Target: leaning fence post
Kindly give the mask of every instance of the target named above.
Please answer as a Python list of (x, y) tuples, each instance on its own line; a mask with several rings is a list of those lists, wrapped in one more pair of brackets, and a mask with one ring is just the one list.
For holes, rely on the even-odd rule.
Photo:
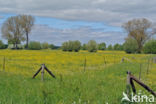
[(41, 75), (41, 80), (44, 81), (44, 70), (45, 66), (46, 65), (42, 64)]
[(136, 90), (134, 85), (133, 80), (145, 89), (149, 92), (156, 97), (156, 93), (146, 85), (142, 82), (136, 78), (132, 75), (130, 74), (132, 73), (128, 72), (127, 80), (128, 78), (127, 82), (128, 80), (128, 84), (130, 80), (130, 84), (132, 88), (134, 93), (136, 93)]
[(4, 55), (3, 62), (3, 71), (5, 71), (5, 57)]
[(126, 92), (129, 97), (130, 95), (130, 76), (131, 72), (129, 70), (127, 73), (127, 85)]

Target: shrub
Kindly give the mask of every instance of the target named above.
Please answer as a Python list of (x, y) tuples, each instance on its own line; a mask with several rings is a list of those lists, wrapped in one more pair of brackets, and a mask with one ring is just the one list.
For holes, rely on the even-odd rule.
[(49, 46), (50, 49), (55, 49), (55, 45), (51, 44)]
[(59, 49), (61, 47), (59, 46), (55, 46), (54, 44), (50, 44), (49, 47), (51, 49)]
[(144, 53), (149, 54), (156, 54), (156, 40), (151, 40), (146, 43), (145, 44), (143, 48)]
[(113, 49), (116, 50), (123, 50), (123, 45), (121, 45), (117, 43), (117, 44), (114, 45)]
[(72, 50), (73, 52), (73, 44), (74, 46), (73, 41), (69, 40), (68, 43), (68, 45), (67, 50), (71, 52)]
[(96, 42), (97, 41), (91, 40), (90, 40), (87, 45), (87, 48), (89, 52), (96, 52), (98, 48), (98, 46)]
[(41, 48), (44, 49), (48, 49), (49, 48), (49, 44), (45, 42), (43, 44), (42, 42)]
[[(7, 48), (10, 49), (16, 49), (16, 46), (13, 44), (9, 44)], [(25, 47), (23, 45), (19, 44), (17, 44), (17, 49), (23, 49)]]
[(98, 45), (98, 49), (101, 50), (105, 50), (106, 48), (106, 44), (105, 43), (101, 43)]
[(124, 44), (124, 51), (127, 53), (136, 53), (138, 48), (138, 44), (137, 44), (136, 40), (132, 39), (127, 39)]
[(0, 49), (6, 49), (7, 48), (7, 44), (6, 46), (0, 39)]
[(62, 45), (62, 47), (61, 47), (63, 51), (68, 51), (68, 42), (63, 42)]
[(63, 43), (62, 46), (62, 50), (65, 51), (71, 51), (69, 52), (73, 51), (78, 52), (80, 50), (81, 46), (81, 45), (80, 41), (76, 40), (77, 41), (73, 41), (69, 40), (69, 41)]
[(40, 50), (41, 49), (41, 45), (40, 42), (33, 41), (29, 43), (28, 49), (33, 50)]
[(77, 40), (75, 41), (73, 41), (72, 45), (73, 43), (73, 49), (76, 53), (77, 52), (80, 50), (81, 46), (81, 42)]

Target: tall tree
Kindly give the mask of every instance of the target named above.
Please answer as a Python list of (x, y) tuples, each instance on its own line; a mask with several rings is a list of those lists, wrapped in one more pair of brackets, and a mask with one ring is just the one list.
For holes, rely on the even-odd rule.
[(34, 24), (35, 19), (34, 18), (33, 16), (29, 15), (19, 15), (21, 22), (21, 24), (26, 36), (26, 48), (28, 48), (29, 38), (29, 34), (31, 31)]
[(3, 24), (1, 29), (2, 33), (2, 37), (3, 37), (8, 40), (9, 43), (13, 44), (16, 49), (18, 48), (17, 45), (18, 44), (22, 41), (24, 41), (25, 37), (24, 39), (23, 32), (24, 32), (21, 24), (20, 23), (20, 18), (18, 16), (15, 16), (8, 18)]
[(99, 44), (98, 47), (99, 50), (105, 50), (106, 48), (106, 43), (103, 42)]
[(144, 18), (140, 18), (142, 19), (135, 19), (131, 20), (126, 23), (124, 23), (122, 27), (125, 29), (128, 34), (128, 35), (127, 39), (131, 38), (135, 40), (136, 40), (136, 41), (138, 45), (138, 50), (137, 48), (138, 53), (140, 53), (142, 49), (144, 44), (151, 36), (155, 34), (155, 32), (153, 30), (152, 26), (152, 22), (151, 22), (148, 20)]

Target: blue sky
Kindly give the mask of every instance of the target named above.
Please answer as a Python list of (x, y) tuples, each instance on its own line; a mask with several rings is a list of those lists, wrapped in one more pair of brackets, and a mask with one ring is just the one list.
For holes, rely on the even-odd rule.
[[(63, 19), (59, 19), (50, 17), (38, 16), (34, 16), (35, 18), (35, 24), (30, 35), (30, 40), (33, 41), (38, 41), (52, 43), (57, 45), (61, 45), (63, 41), (72, 40), (78, 40), (76, 39), (74, 33), (72, 36), (72, 33), (77, 32), (79, 29), (81, 32), (80, 37), (79, 34), (78, 33), (76, 37), (78, 37), (79, 35), (79, 40), (83, 42), (81, 43), (86, 43), (90, 40), (93, 39), (97, 41), (98, 43), (103, 42), (105, 42), (109, 44), (113, 44), (117, 42), (117, 43), (121, 43), (125, 40), (124, 39), (120, 39), (119, 42), (116, 38), (117, 41), (112, 41), (111, 36), (107, 35), (105, 39), (102, 39), (102, 37), (98, 37), (98, 33), (102, 34), (103, 32), (103, 35), (107, 34), (110, 32), (112, 33), (112, 32), (116, 33), (117, 32), (119, 33), (123, 31), (121, 27), (116, 26), (112, 26), (108, 25), (103, 22), (99, 22), (83, 21), (71, 21)], [(0, 27), (6, 19), (12, 16), (18, 15), (16, 14), (0, 13), (1, 18), (0, 21)], [(68, 33), (66, 33), (67, 35), (62, 37), (61, 32), (57, 31), (57, 30), (61, 30), (64, 31), (69, 30), (72, 32), (69, 32), (69, 36), (68, 35)], [(92, 35), (88, 33), (93, 32), (94, 32), (95, 36), (89, 36)], [(43, 28), (47, 28), (48, 29), (44, 29), (48, 31), (44, 32)], [(5, 41), (3, 42), (8, 42), (5, 40), (3, 38), (1, 39)], [(56, 32), (53, 31), (53, 32), (49, 30), (56, 30), (56, 31)], [(85, 36), (83, 40), (83, 32)], [(43, 29), (37, 28), (35, 27), (40, 27)], [(66, 34), (64, 33), (62, 32), (62, 34)], [(56, 39), (56, 35), (58, 35), (57, 37)], [(58, 38), (60, 35), (60, 39)], [(57, 41), (55, 40), (58, 39)], [(45, 39), (44, 37), (45, 35)]]
[[(118, 43), (122, 44), (127, 35), (122, 28), (122, 24), (132, 19), (137, 18), (146, 18), (155, 23), (156, 19), (156, 13), (155, 15), (156, 7), (156, 0), (151, 0), (147, 2), (146, 0), (75, 0), (25, 0), (0, 0), (0, 28), (2, 24), (8, 17), (17, 15), (18, 14), (27, 14), (31, 15), (35, 17), (35, 24), (31, 32), (30, 37), (30, 41), (36, 41), (52, 43), (56, 45), (61, 45), (63, 41), (72, 40), (79, 40), (83, 43), (87, 43), (91, 39), (95, 40), (99, 43), (104, 42), (108, 44), (113, 44)], [(1, 36), (1, 31), (0, 33), (0, 37), (5, 43), (6, 41)]]

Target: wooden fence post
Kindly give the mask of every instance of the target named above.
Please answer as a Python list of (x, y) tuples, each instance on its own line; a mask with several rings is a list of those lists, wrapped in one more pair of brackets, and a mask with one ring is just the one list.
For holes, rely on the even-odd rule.
[(3, 71), (5, 71), (5, 62), (6, 60), (4, 55), (3, 62)]
[(129, 70), (127, 73), (127, 85), (126, 92), (129, 97), (130, 95), (131, 90), (130, 87), (130, 76), (131, 72)]
[(106, 59), (104, 55), (103, 59), (104, 57), (104, 63), (106, 67), (107, 62), (106, 64)]
[(136, 78), (132, 75), (130, 74), (132, 73), (128, 72), (128, 78), (127, 76), (128, 82), (128, 84), (130, 79), (130, 84), (132, 88), (134, 93), (136, 93), (136, 90), (134, 85), (133, 80), (145, 89), (149, 92), (156, 97), (156, 93), (150, 88), (142, 82)]
[(41, 75), (41, 80), (44, 81), (44, 70), (45, 66), (46, 65), (42, 64)]
[(84, 66), (84, 73), (86, 70), (86, 61), (87, 61), (85, 57)]
[(44, 78), (44, 68), (50, 75), (51, 76), (54, 78), (56, 78), (54, 74), (44, 65), (46, 64), (42, 64), (42, 65), (38, 71), (33, 75), (33, 78), (35, 78), (41, 70), (41, 79), (43, 82)]

